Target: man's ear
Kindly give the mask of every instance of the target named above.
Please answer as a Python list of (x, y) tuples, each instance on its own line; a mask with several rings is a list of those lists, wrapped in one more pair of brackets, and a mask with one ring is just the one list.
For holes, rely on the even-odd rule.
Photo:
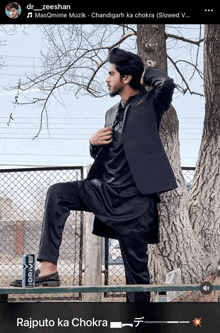
[(124, 75), (122, 79), (124, 84), (128, 84), (131, 80), (132, 79), (132, 75)]

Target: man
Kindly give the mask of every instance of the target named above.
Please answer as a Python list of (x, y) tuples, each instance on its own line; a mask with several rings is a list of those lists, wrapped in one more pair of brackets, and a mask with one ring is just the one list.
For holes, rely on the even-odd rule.
[(7, 11), (6, 14), (12, 19), (18, 18), (20, 16), (20, 12), (19, 11), (20, 7), (17, 3), (13, 2), (11, 3), (9, 3), (7, 7)]
[[(147, 244), (159, 242), (157, 204), (159, 200), (159, 194), (173, 189), (177, 187), (176, 181), (166, 155), (159, 136), (159, 126), (163, 113), (168, 109), (171, 102), (174, 88), (173, 80), (166, 75), (152, 68), (147, 68), (145, 72), (141, 58), (134, 54), (120, 49), (113, 49), (109, 55), (110, 68), (108, 77), (106, 80), (111, 97), (119, 94), (122, 100), (106, 112), (105, 127), (96, 132), (90, 139), (90, 149), (91, 155), (95, 160), (86, 179), (82, 181), (54, 184), (48, 190), (45, 206), (45, 214), (38, 260), (42, 262), (41, 267), (37, 272), (37, 285), (59, 285), (59, 279), (56, 266), (58, 258), (63, 229), (70, 210), (81, 210), (94, 212), (95, 216), (93, 234), (118, 239), (123, 259), (127, 284), (146, 284), (150, 282), (148, 267)], [(150, 293), (142, 293), (128, 292), (127, 297), (127, 302), (150, 302)], [(154, 88), (149, 92), (141, 86), (141, 82)], [(22, 285), (20, 280), (15, 280), (12, 285)]]

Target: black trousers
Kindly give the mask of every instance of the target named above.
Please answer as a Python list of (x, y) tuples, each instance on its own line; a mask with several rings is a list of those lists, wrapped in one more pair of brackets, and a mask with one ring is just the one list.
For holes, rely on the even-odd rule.
[[(45, 209), (38, 257), (37, 260), (41, 262), (44, 260), (56, 264), (59, 257), (59, 249), (61, 244), (63, 231), (67, 218), (70, 214), (70, 210), (89, 211), (88, 207), (84, 203), (79, 194), (79, 184), (76, 180), (75, 182), (58, 183), (51, 186), (48, 190), (45, 202)], [(126, 284), (149, 284), (150, 282), (148, 266), (147, 244), (138, 240), (135, 236), (126, 236), (121, 235), (119, 238), (119, 242), (125, 269)], [(150, 293), (138, 292), (127, 292), (127, 302), (150, 302)]]

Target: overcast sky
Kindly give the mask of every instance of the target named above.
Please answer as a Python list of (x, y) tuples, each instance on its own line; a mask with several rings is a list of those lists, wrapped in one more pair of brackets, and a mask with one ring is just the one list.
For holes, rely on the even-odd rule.
[[(43, 45), (42, 34), (34, 25), (26, 29), (26, 35), (20, 29), (12, 36), (0, 33), (0, 40), (5, 41), (1, 47), (1, 62), (4, 66), (0, 70), (1, 79), (0, 94), (0, 106), (1, 110), (0, 127), (0, 151), (1, 157), (0, 168), (24, 166), (56, 166), (85, 165), (90, 164), (92, 160), (89, 155), (88, 142), (90, 136), (104, 125), (104, 116), (108, 108), (119, 101), (119, 97), (97, 99), (87, 96), (76, 99), (73, 94), (62, 96), (65, 100), (65, 107), (56, 101), (51, 102), (49, 110), (49, 131), (46, 129), (46, 121), (38, 138), (33, 140), (39, 129), (41, 108), (37, 107), (25, 106), (18, 106), (14, 104), (16, 91), (7, 91), (3, 87), (14, 85), (34, 68), (39, 71), (40, 61), (40, 52)], [(173, 103), (178, 115), (180, 128), (180, 140), (181, 162), (182, 166), (195, 166), (201, 138), (205, 109), (205, 102), (204, 97), (187, 94), (183, 96), (177, 91), (174, 96)], [(174, 60), (181, 59), (191, 60), (198, 49), (183, 43), (181, 48), (175, 48), (171, 40), (168, 51)], [(186, 25), (181, 27), (186, 38), (198, 38), (198, 25)], [(191, 81), (192, 90), (203, 93), (203, 82), (196, 74)], [(169, 63), (169, 74), (178, 84), (181, 80), (173, 70), (173, 67)], [(193, 71), (186, 64), (181, 64), (185, 74), (189, 79)], [(198, 61), (202, 64), (203, 49), (203, 43), (200, 48)], [(175, 26), (170, 26), (169, 31), (175, 33)], [(13, 118), (8, 126), (9, 117), (12, 112)], [(105, 77), (102, 82), (105, 84)], [(30, 94), (25, 97), (30, 98)]]

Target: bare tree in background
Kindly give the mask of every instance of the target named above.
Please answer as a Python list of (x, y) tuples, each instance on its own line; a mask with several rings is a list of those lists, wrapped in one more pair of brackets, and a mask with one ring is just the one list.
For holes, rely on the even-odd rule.
[[(103, 83), (103, 79), (107, 74), (107, 67), (106, 67), (108, 52), (114, 47), (120, 46), (128, 50), (136, 52), (137, 46), (136, 42), (138, 35), (137, 26), (113, 25), (94, 25), (90, 26), (84, 25), (48, 25), (40, 27), (44, 34), (44, 50), (42, 54), (43, 60), (41, 73), (37, 72), (30, 73), (26, 81), (19, 82), (17, 88), (18, 91), (17, 98), (20, 102), (20, 94), (28, 90), (38, 89), (37, 97), (17, 104), (35, 104), (42, 107), (41, 120), (39, 131), (36, 136), (38, 136), (42, 128), (42, 118), (47, 115), (50, 100), (54, 98), (62, 103), (64, 102), (63, 95), (66, 93), (74, 93), (76, 97), (86, 94), (100, 98), (108, 94), (106, 87)], [(179, 87), (184, 94), (188, 91), (192, 94), (200, 94), (191, 90), (190, 86), (179, 68), (178, 61), (174, 61), (167, 55), (164, 61), (167, 61), (167, 57), (174, 65), (183, 82), (183, 87)], [(190, 42), (194, 45), (199, 45), (203, 41), (200, 37), (198, 41), (184, 39), (183, 36), (166, 34), (164, 31), (163, 39), (176, 39)], [(194, 65), (191, 63), (197, 71), (196, 60)], [(151, 25), (145, 25), (150, 28)]]
[(193, 183), (190, 191), (189, 204), (189, 208), (190, 220), (194, 231), (200, 243), (203, 244), (204, 250), (209, 257), (216, 257), (220, 260), (220, 251), (219, 247), (220, 241), (220, 156), (220, 24), (205, 25), (204, 61), (204, 87), (206, 100), (204, 125), (202, 138)]
[[(199, 283), (213, 271), (217, 268), (218, 254), (217, 243), (215, 243), (210, 257), (210, 247), (213, 239), (209, 237), (218, 228), (219, 220), (219, 210), (213, 215), (213, 206), (219, 195), (219, 188), (217, 180), (219, 165), (219, 156), (218, 127), (212, 136), (211, 133), (219, 107), (219, 90), (217, 75), (218, 70), (212, 66), (207, 65), (204, 70), (207, 102), (205, 125), (201, 149), (197, 165), (196, 178), (190, 196), (190, 210), (185, 182), (181, 172), (179, 144), (178, 121), (176, 112), (172, 105), (163, 118), (160, 131), (165, 150), (173, 168), (178, 184), (178, 188), (163, 195), (160, 207), (161, 233), (161, 244), (150, 246), (150, 268), (152, 276), (152, 282), (163, 282), (166, 273), (176, 268), (181, 268), (184, 283)], [(47, 44), (47, 52), (43, 54), (44, 60), (42, 73), (30, 75), (25, 82), (20, 82), (18, 86), (18, 94), (37, 87), (40, 91), (35, 99), (23, 103), (37, 104), (42, 107), (40, 128), (36, 136), (40, 134), (43, 118), (47, 113), (49, 100), (53, 97), (63, 103), (63, 93), (73, 93), (78, 96), (88, 93), (95, 97), (103, 97), (108, 93), (103, 84), (103, 78), (107, 73), (106, 65), (108, 52), (111, 48), (119, 46), (128, 50), (138, 51), (146, 66), (152, 66), (166, 72), (168, 59), (182, 80), (182, 86), (177, 87), (184, 93), (202, 94), (191, 90), (190, 85), (181, 70), (180, 65), (181, 59), (172, 59), (167, 53), (167, 40), (180, 40), (188, 45), (195, 45), (198, 49), (203, 40), (200, 35), (197, 41), (187, 39), (183, 36), (166, 33), (164, 25), (140, 25), (136, 26), (98, 25), (88, 26), (82, 25), (50, 26), (42, 26)], [(219, 67), (219, 48), (213, 46), (214, 40), (219, 40), (219, 25), (206, 26), (205, 43), (205, 60), (207, 64), (212, 61), (212, 52), (214, 52)], [(189, 65), (202, 76), (197, 63), (197, 56)], [(203, 188), (209, 189), (209, 178), (213, 179), (212, 195), (208, 198), (209, 192), (203, 192)], [(210, 150), (210, 154), (204, 154), (203, 149)], [(215, 147), (213, 156), (211, 147)], [(201, 213), (205, 216), (203, 220)], [(204, 208), (203, 213), (200, 207)], [(203, 223), (199, 224), (202, 218)]]

